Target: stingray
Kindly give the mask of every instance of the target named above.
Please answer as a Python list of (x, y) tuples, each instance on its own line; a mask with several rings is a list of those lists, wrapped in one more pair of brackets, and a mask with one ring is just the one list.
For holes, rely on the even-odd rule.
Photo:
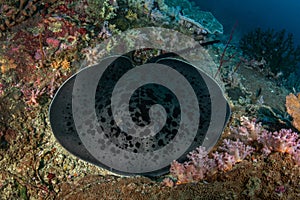
[(67, 80), (58, 90), (50, 106), (49, 114), (52, 131), (57, 140), (67, 151), (81, 159), (120, 175), (133, 175), (158, 176), (169, 172), (170, 163), (174, 160), (181, 162), (186, 161), (188, 153), (199, 146), (204, 146), (208, 151), (214, 146), (220, 137), (230, 115), (230, 108), (218, 84), (206, 73), (189, 63), (170, 54), (164, 54), (148, 60), (143, 66), (135, 66), (129, 57), (124, 55), (108, 57), (95, 65), (82, 69)]

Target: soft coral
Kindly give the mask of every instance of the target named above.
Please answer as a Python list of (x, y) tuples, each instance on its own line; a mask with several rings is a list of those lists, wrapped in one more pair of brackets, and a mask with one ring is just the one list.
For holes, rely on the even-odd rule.
[(275, 151), (279, 152), (292, 154), (298, 141), (298, 134), (294, 132), (293, 133), (291, 129), (281, 129), (280, 131), (270, 132), (264, 130), (260, 136), (259, 135), (258, 141), (264, 145), (263, 150), (264, 154), (268, 155), (271, 151)]

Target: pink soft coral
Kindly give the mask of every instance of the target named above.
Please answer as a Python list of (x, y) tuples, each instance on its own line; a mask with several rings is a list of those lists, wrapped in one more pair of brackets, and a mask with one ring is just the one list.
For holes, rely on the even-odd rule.
[(195, 150), (189, 153), (187, 157), (191, 160), (186, 164), (191, 165), (193, 165), (197, 171), (196, 175), (198, 179), (203, 179), (208, 173), (212, 173), (213, 170), (216, 166), (216, 164), (214, 160), (208, 157), (208, 153), (205, 149), (204, 147), (199, 147)]
[[(283, 129), (277, 132), (270, 132), (264, 129), (261, 124), (256, 122), (256, 120), (250, 120), (244, 116), (241, 120), (241, 126), (237, 128), (232, 128), (232, 132), (237, 139), (236, 140), (224, 139), (222, 145), (218, 147), (218, 151), (212, 153), (212, 158), (209, 158), (208, 153), (203, 147), (199, 147), (187, 155), (189, 161), (182, 163), (175, 161), (172, 162), (170, 171), (172, 176), (177, 179), (176, 184), (195, 182), (202, 180), (213, 174), (218, 170), (223, 171), (231, 170), (236, 163), (240, 162), (253, 152), (255, 149), (248, 144), (256, 144), (261, 143), (263, 146), (263, 151), (266, 156), (273, 151), (291, 154), (295, 162), (295, 164), (300, 165), (300, 140), (297, 133), (287, 129)], [(169, 178), (168, 180), (166, 180), (167, 185), (172, 185)]]
[(238, 140), (237, 141), (229, 140), (224, 140), (222, 146), (218, 149), (222, 151), (221, 153), (217, 152), (213, 153), (213, 158), (209, 158), (207, 152), (204, 147), (199, 147), (195, 150), (189, 153), (187, 156), (189, 159), (189, 161), (182, 163), (175, 161), (171, 164), (170, 172), (177, 180), (176, 185), (190, 182), (196, 182), (202, 180), (211, 175), (215, 173), (218, 169), (224, 171), (230, 170), (236, 163), (241, 161), (247, 156), (251, 154), (255, 150), (249, 146)]
[(236, 137), (240, 138), (243, 142), (256, 141), (261, 133), (264, 129), (261, 124), (262, 123), (257, 123), (255, 118), (250, 120), (248, 117), (243, 116), (240, 118), (241, 124), (242, 125), (237, 128), (235, 128), (231, 127), (231, 132), (236, 135)]
[(216, 162), (212, 159), (208, 158), (208, 153), (205, 149), (204, 147), (199, 147), (193, 151), (188, 154), (189, 161), (182, 163), (182, 164), (176, 161), (173, 161), (171, 165), (170, 171), (173, 176), (177, 178), (177, 183), (175, 184), (179, 184), (191, 182), (196, 182), (204, 179), (210, 171), (211, 172), (216, 166)]
[(235, 157), (231, 155), (226, 152), (224, 154), (224, 152), (222, 153), (217, 152), (213, 153), (213, 156), (217, 164), (218, 169), (222, 171), (226, 171), (231, 170), (233, 166), (234, 166), (236, 162), (234, 158)]
[(233, 156), (234, 161), (236, 162), (240, 162), (243, 160), (254, 151), (254, 148), (248, 145), (246, 145), (242, 142), (238, 140), (236, 141), (231, 140), (227, 139), (224, 139), (223, 141), (223, 145), (218, 148), (223, 151), (228, 153), (229, 155)]
[(250, 146), (245, 144), (239, 140), (235, 141), (227, 139), (223, 139), (223, 145), (218, 148), (220, 150), (224, 152), (217, 152), (213, 153), (213, 156), (217, 164), (218, 169), (224, 171), (230, 170), (236, 163), (240, 162), (244, 159), (254, 151), (254, 148)]
[(293, 133), (291, 129), (282, 129), (278, 132), (273, 132), (263, 131), (261, 135), (259, 136), (258, 141), (263, 144), (263, 152), (266, 156), (267, 155), (273, 151), (285, 153), (293, 154), (297, 145), (298, 139), (298, 134), (294, 132)]
[(170, 171), (170, 172), (172, 175), (172, 176), (176, 177), (178, 182), (190, 182), (188, 181), (192, 178), (186, 176), (186, 172), (184, 164), (178, 162), (174, 160), (171, 164)]

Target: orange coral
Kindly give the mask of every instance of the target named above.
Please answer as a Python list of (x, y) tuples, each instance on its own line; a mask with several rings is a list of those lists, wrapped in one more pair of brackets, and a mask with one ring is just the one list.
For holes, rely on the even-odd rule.
[(70, 62), (68, 60), (64, 59), (61, 63), (62, 68), (66, 70), (70, 68)]
[(54, 61), (50, 64), (50, 68), (51, 67), (55, 69), (57, 69), (61, 68), (65, 70), (68, 70), (70, 67), (70, 63), (67, 59), (61, 60), (63, 59), (58, 59)]
[(300, 131), (300, 93), (296, 95), (295, 95), (291, 93), (287, 96), (286, 97), (286, 105), (287, 111), (292, 117), (293, 118), (293, 122), (292, 123), (295, 128)]
[(11, 69), (15, 69), (17, 65), (15, 64), (13, 60), (9, 59), (1, 59), (0, 57), (0, 69), (1, 73), (4, 73)]
[(51, 67), (55, 69), (58, 69), (60, 66), (60, 62), (58, 61), (54, 61), (50, 64), (50, 68)]

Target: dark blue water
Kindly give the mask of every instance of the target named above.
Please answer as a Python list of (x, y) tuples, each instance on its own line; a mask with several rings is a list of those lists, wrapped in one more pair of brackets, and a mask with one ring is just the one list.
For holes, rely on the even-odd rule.
[(273, 28), (276, 30), (286, 29), (286, 31), (294, 34), (294, 40), (296, 44), (300, 45), (300, 0), (194, 0), (201, 9), (212, 12), (217, 19), (223, 24), (225, 33), (229, 33), (232, 27), (237, 20), (238, 22), (238, 26), (237, 31), (240, 31), (240, 33), (244, 33), (252, 30), (257, 27), (266, 28)]

